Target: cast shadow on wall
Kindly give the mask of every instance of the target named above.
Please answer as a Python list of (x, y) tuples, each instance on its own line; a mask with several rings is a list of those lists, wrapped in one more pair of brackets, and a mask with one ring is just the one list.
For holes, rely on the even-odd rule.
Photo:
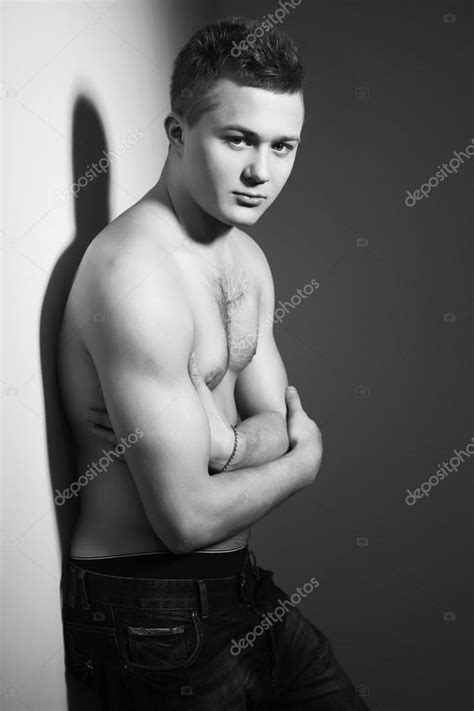
[[(102, 159), (107, 148), (104, 128), (99, 114), (93, 102), (87, 96), (79, 95), (74, 104), (72, 116), (72, 167), (71, 184), (68, 188), (70, 197), (61, 200), (57, 205), (63, 209), (73, 209), (75, 227), (69, 244), (58, 260), (51, 274), (42, 306), (40, 322), (40, 346), (48, 457), (53, 498), (57, 489), (61, 491), (70, 485), (75, 478), (73, 442), (59, 393), (56, 364), (58, 342), (63, 313), (76, 271), (88, 246), (95, 237), (110, 221), (109, 194), (110, 185), (109, 164), (93, 179), (84, 184), (87, 166)], [(78, 500), (72, 497), (63, 506), (54, 506), (62, 558), (61, 596), (64, 601), (64, 567), (69, 549), (72, 532), (79, 510)], [(69, 711), (80, 711), (84, 708), (94, 711), (91, 702), (83, 697), (83, 689), (74, 691), (74, 680), (67, 680)], [(75, 198), (70, 194), (73, 183), (78, 185)], [(83, 186), (78, 183), (81, 177)]]

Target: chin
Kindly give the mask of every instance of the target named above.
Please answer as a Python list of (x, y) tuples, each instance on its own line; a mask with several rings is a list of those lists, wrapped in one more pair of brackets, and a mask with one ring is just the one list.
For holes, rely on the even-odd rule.
[(244, 219), (239, 219), (241, 220), (235, 222), (235, 226), (240, 227), (246, 227), (253, 226), (260, 219), (261, 215), (260, 214), (252, 217), (250, 215), (246, 220)]
[(234, 226), (249, 226), (253, 225), (258, 221), (262, 214), (263, 213), (255, 208), (250, 208), (242, 207), (227, 212), (222, 219), (225, 223)]

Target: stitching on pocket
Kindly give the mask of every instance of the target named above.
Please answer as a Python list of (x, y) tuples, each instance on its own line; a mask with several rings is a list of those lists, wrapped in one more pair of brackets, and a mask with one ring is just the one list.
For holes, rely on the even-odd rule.
[[(126, 662), (127, 668), (131, 671), (141, 672), (145, 673), (164, 672), (187, 667), (192, 663), (202, 649), (203, 641), (202, 627), (200, 621), (198, 613), (193, 610), (191, 614), (192, 625), (196, 639), (194, 648), (187, 658), (181, 661), (174, 663), (166, 663), (154, 665), (147, 665), (139, 663), (128, 658)], [(166, 634), (169, 635), (169, 630), (182, 628), (181, 635), (185, 630), (185, 625), (180, 625), (174, 628), (134, 628), (139, 630), (140, 634), (147, 629), (155, 630), (167, 629)], [(179, 642), (178, 632), (170, 638)], [(129, 640), (134, 647), (134, 637), (133, 633)], [(135, 642), (139, 641), (135, 636)], [(160, 637), (161, 635), (151, 635)]]
[(173, 627), (164, 627), (150, 628), (134, 627), (128, 626), (127, 629), (130, 634), (145, 636), (162, 636), (176, 634), (180, 634), (184, 633), (184, 625), (180, 625)]

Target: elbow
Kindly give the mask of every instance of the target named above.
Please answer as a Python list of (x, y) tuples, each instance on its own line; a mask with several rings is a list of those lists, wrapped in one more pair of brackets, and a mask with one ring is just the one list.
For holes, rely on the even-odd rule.
[(196, 544), (195, 539), (189, 536), (184, 536), (180, 537), (176, 537), (171, 540), (167, 545), (171, 552), (176, 555), (184, 555), (193, 552), (197, 548)]
[(174, 555), (185, 555), (200, 549), (206, 545), (206, 541), (201, 536), (197, 535), (192, 536), (188, 534), (182, 535), (177, 534), (167, 544), (167, 546)]
[(209, 503), (212, 499), (211, 492), (207, 488), (202, 494), (195, 491), (187, 498), (184, 504), (176, 505), (176, 498), (184, 499), (183, 495), (175, 497), (174, 505), (162, 506), (158, 513), (155, 508), (152, 526), (157, 536), (174, 555), (185, 555), (210, 545), (215, 542), (214, 537), (216, 526), (215, 508)]
[(191, 531), (189, 526), (184, 526), (175, 520), (167, 519), (163, 516), (159, 516), (159, 520), (150, 521), (153, 530), (156, 536), (166, 547), (172, 553), (178, 555), (183, 555), (191, 552), (197, 548), (195, 531)]
[(200, 549), (212, 542), (212, 536), (210, 536), (210, 529), (209, 525), (205, 527), (193, 525), (189, 521), (186, 525), (182, 524), (173, 526), (173, 530), (166, 543), (171, 552), (177, 555), (184, 555)]
[(184, 555), (193, 551), (196, 547), (196, 537), (189, 530), (185, 530), (183, 526), (178, 525), (174, 522), (168, 522), (165, 531), (162, 520), (161, 524), (158, 528), (154, 526), (154, 531), (156, 535), (165, 545), (171, 553), (178, 555)]

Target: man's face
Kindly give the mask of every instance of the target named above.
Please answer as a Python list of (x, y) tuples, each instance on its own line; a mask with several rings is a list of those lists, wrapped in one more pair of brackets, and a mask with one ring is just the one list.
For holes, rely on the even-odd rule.
[[(219, 106), (203, 114), (197, 124), (191, 128), (184, 126), (183, 178), (188, 192), (204, 211), (225, 224), (234, 225), (253, 225), (274, 201), (287, 181), (293, 166), (304, 118), (304, 107), (301, 93), (289, 94), (276, 94), (264, 89), (249, 87), (240, 87), (230, 80), (222, 79), (216, 84), (219, 91)], [(265, 196), (259, 199), (248, 199), (235, 193)]]

